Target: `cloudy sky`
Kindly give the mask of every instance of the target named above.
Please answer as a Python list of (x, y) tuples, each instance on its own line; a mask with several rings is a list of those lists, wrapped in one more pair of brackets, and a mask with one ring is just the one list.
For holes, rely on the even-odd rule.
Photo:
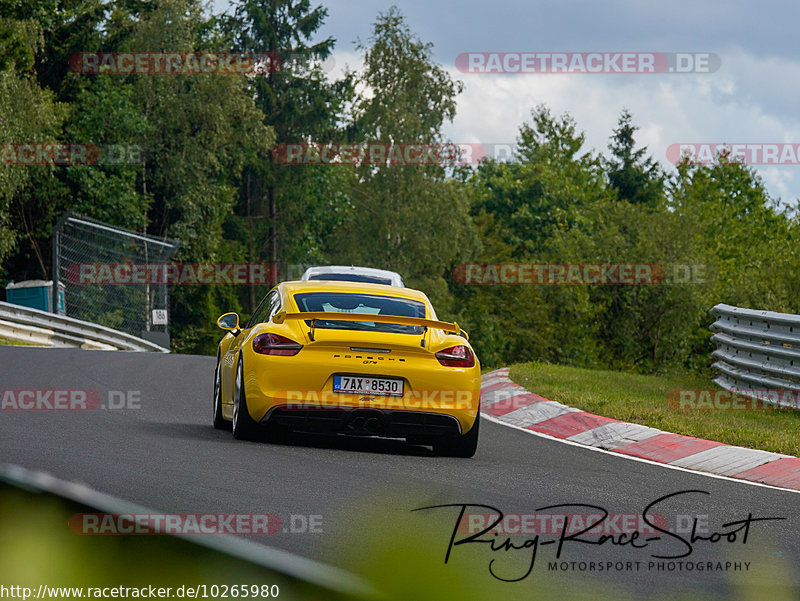
[[(458, 115), (446, 133), (455, 143), (514, 143), (519, 125), (529, 118), (531, 109), (544, 102), (556, 115), (568, 111), (587, 135), (587, 148), (604, 152), (622, 109), (629, 108), (639, 129), (637, 141), (670, 170), (666, 148), (675, 143), (749, 143), (772, 144), (800, 143), (800, 112), (796, 109), (800, 88), (800, 41), (796, 30), (800, 19), (800, 3), (768, 0), (759, 3), (730, 0), (674, 0), (670, 2), (567, 0), (443, 1), (417, 0), (323, 0), (330, 14), (320, 34), (336, 38), (335, 72), (346, 63), (355, 68), (360, 64), (354, 41), (368, 39), (376, 15), (396, 3), (412, 29), (424, 41), (434, 43), (434, 58), (466, 86), (458, 101)], [(526, 74), (466, 73), (456, 68), (456, 56), (469, 52), (533, 52), (542, 53), (595, 52), (714, 53), (722, 63), (714, 73), (599, 74), (531, 73)], [(794, 205), (800, 197), (800, 160), (792, 164), (757, 166), (772, 197)], [(228, 6), (226, 0), (214, 0), (217, 8)]]

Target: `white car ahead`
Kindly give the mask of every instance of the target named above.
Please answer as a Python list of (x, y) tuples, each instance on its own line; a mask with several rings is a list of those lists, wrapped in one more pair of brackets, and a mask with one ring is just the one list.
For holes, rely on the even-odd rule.
[(402, 277), (398, 273), (391, 271), (373, 268), (352, 266), (315, 266), (307, 269), (299, 279), (307, 280), (350, 281), (389, 285), (399, 287), (405, 287)]

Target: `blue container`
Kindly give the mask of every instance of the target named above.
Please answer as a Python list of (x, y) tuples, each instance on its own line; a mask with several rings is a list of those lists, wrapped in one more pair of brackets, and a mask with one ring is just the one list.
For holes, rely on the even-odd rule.
[[(9, 283), (6, 287), (6, 302), (49, 312), (52, 312), (52, 281), (36, 280), (28, 280), (15, 283)], [(58, 313), (63, 315), (66, 314), (65, 305), (65, 288), (63, 283), (59, 282), (58, 309)]]

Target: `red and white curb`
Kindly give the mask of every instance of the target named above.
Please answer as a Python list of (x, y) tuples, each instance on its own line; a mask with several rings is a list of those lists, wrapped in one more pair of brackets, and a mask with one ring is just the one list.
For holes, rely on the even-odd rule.
[(559, 439), (677, 467), (750, 481), (787, 489), (800, 490), (800, 459), (786, 455), (734, 446), (687, 436), (669, 433), (657, 429), (591, 414), (550, 400), (528, 391), (508, 378), (508, 367), (485, 374), (482, 378), (481, 393), (481, 412), (494, 420)]

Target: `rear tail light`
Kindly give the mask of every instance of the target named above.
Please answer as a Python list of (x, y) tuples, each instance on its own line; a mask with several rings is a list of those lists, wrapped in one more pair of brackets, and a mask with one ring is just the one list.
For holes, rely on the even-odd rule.
[(282, 336), (270, 333), (257, 335), (253, 340), (253, 349), (256, 353), (270, 355), (274, 355), (291, 356), (295, 355), (302, 349), (302, 345)]
[(462, 345), (457, 345), (434, 354), (442, 365), (452, 367), (473, 367), (475, 364), (474, 354), (469, 347)]

